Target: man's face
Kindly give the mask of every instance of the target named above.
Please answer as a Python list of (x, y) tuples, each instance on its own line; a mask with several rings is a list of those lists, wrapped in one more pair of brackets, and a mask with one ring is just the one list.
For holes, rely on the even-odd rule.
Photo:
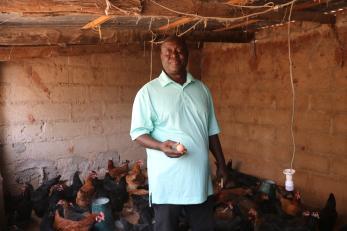
[(181, 44), (175, 41), (169, 41), (164, 43), (163, 43), (161, 47), (161, 59), (164, 71), (169, 75), (175, 75), (184, 73), (187, 65), (188, 59), (188, 53)]

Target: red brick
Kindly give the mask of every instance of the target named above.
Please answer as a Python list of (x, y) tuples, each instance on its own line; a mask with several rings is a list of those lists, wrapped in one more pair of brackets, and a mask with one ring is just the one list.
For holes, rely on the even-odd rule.
[[(28, 86), (12, 85), (11, 90), (11, 92), (7, 92), (7, 93), (11, 93), (10, 94), (7, 100), (13, 103), (27, 103), (32, 102), (30, 103), (37, 102), (49, 102), (51, 95), (52, 88), (51, 86), (47, 87), (47, 91), (43, 91), (43, 90), (34, 86)], [(3, 94), (6, 94), (6, 92), (3, 92)]]
[[(292, 91), (290, 90), (285, 90), (287, 91), (277, 92), (276, 97), (276, 108), (281, 109), (286, 109), (291, 111), (289, 112), (291, 112), (293, 105)], [(307, 110), (309, 106), (309, 100), (310, 96), (308, 93), (302, 92), (303, 93), (295, 91), (295, 101), (294, 103), (296, 112), (297, 111), (302, 110)]]
[(248, 103), (249, 97), (250, 97), (248, 92), (239, 90), (234, 90), (229, 88), (225, 89), (222, 87), (220, 95), (220, 97), (222, 101), (216, 103), (223, 103), (228, 106), (235, 106), (237, 107)]
[(330, 116), (328, 113), (322, 112), (315, 112), (311, 111), (309, 112), (297, 112), (295, 115), (295, 127), (299, 130), (308, 130), (325, 132), (329, 132), (330, 130)]
[(250, 126), (249, 129), (249, 139), (254, 140), (258, 140), (270, 142), (274, 141), (275, 137), (275, 128), (270, 126)]
[(91, 102), (106, 102), (119, 103), (120, 101), (120, 88), (119, 86), (109, 87), (97, 87), (91, 86), (93, 87), (89, 87), (89, 98)]
[(250, 106), (262, 108), (275, 108), (275, 95), (272, 93), (268, 91), (253, 91), (249, 93), (249, 98), (247, 102), (245, 102), (241, 100), (241, 102), (245, 103)]
[(301, 68), (296, 67), (293, 71), (293, 75), (295, 80), (295, 85), (298, 89), (313, 90), (327, 90), (331, 88), (332, 82), (332, 77), (333, 70), (328, 68), (322, 67), (317, 67), (317, 63), (311, 64), (316, 66), (315, 68), (307, 68), (307, 64), (300, 64), (303, 65)]
[(226, 124), (221, 124), (221, 126), (222, 134), (226, 136), (227, 137), (233, 137), (248, 138), (249, 136), (249, 132), (248, 125), (239, 123), (224, 123)]
[(347, 163), (347, 158), (345, 157), (343, 158), (334, 158), (332, 162), (332, 165), (331, 172), (337, 176), (347, 177), (347, 173), (346, 169)]
[(347, 113), (343, 113), (345, 114), (340, 114), (336, 115), (333, 119), (333, 125), (334, 133), (345, 135), (347, 135)]
[(120, 103), (127, 103), (132, 104), (137, 93), (140, 90), (141, 86), (134, 86), (124, 85), (119, 87)]
[(82, 86), (66, 85), (61, 86), (57, 85), (59, 86), (52, 87), (50, 97), (53, 102), (77, 103), (83, 103), (88, 101), (88, 89), (86, 86)]
[(340, 156), (345, 156), (347, 152), (347, 137), (345, 136), (332, 136), (331, 139), (331, 143), (332, 153), (333, 153)]
[(82, 119), (97, 118), (101, 118), (101, 117), (103, 114), (103, 105), (98, 103), (86, 103), (84, 104), (80, 104), (72, 105), (72, 119), (76, 120), (77, 119)]
[(215, 111), (217, 118), (217, 119), (221, 124), (223, 128), (223, 123), (236, 122), (236, 117), (235, 115), (237, 112), (236, 108), (231, 106), (215, 105)]
[(334, 104), (333, 110), (337, 112), (347, 112), (347, 90), (339, 90), (341, 89), (334, 91), (333, 96), (332, 94), (333, 102), (333, 106)]
[(327, 174), (329, 174), (330, 162), (328, 158), (324, 156), (317, 154), (310, 153), (299, 151), (298, 151), (295, 156), (295, 163), (296, 169), (301, 169), (308, 170), (312, 172), (317, 172)]
[(88, 68), (75, 66), (69, 68), (69, 77), (72, 83), (77, 84), (93, 85), (94, 86), (99, 85), (103, 85), (105, 81), (104, 80), (104, 74), (103, 69), (99, 68), (91, 68), (93, 67)]
[(309, 187), (305, 189), (307, 196), (305, 200), (307, 204), (314, 205), (318, 206), (319, 208), (323, 208), (328, 198), (330, 193), (334, 193), (336, 199), (337, 209), (339, 214), (346, 214), (347, 211), (343, 205), (346, 201), (346, 195), (345, 191), (347, 187), (347, 183), (342, 181), (337, 180), (333, 177), (320, 174), (312, 174), (309, 179), (310, 183)]
[(117, 118), (129, 118), (131, 117), (132, 109), (132, 104), (128, 103), (106, 103), (105, 106), (105, 115), (106, 117)]
[(12, 84), (16, 86), (28, 86), (30, 85), (29, 74), (26, 67), (21, 63), (11, 62), (2, 63), (0, 67), (0, 72), (1, 76), (0, 81), (3, 84)]
[(347, 66), (345, 65), (342, 67), (336, 67), (334, 70), (334, 82), (333, 87), (336, 89), (347, 90)]
[(332, 111), (334, 107), (334, 105), (336, 101), (334, 100), (333, 95), (334, 93), (330, 91), (318, 91), (311, 95), (310, 100), (310, 110), (317, 111), (321, 110), (324, 111)]
[(275, 142), (279, 144), (288, 145), (292, 144), (292, 138), (290, 129), (289, 124), (288, 126), (276, 127), (275, 128)]

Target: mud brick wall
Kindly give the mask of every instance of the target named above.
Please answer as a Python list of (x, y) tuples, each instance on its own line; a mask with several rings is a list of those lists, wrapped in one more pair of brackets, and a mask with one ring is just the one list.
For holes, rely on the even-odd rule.
[[(221, 138), (225, 154), (228, 159), (232, 159), (234, 166), (247, 173), (274, 180), (283, 186), (285, 178), (282, 173), (283, 169), (289, 168), (292, 156), (292, 142), (290, 132), (290, 128), (292, 105), (292, 92), (290, 82), (287, 39), (287, 25), (281, 27), (267, 29), (257, 35), (256, 43), (244, 44), (205, 44), (202, 60), (202, 79), (211, 89), (214, 99), (217, 115), (222, 129)], [(296, 23), (291, 27), (293, 73), (295, 92), (295, 117), (294, 128), (296, 143), (296, 153), (293, 166), (297, 171), (294, 176), (294, 182), (298, 190), (302, 191), (304, 202), (321, 208), (332, 191), (336, 194), (338, 211), (347, 220), (347, 197), (345, 192), (347, 188), (347, 29), (347, 15), (339, 15), (335, 27), (310, 23)]]
[[(96, 54), (83, 56), (59, 57), (44, 59), (34, 59), (18, 60), (0, 63), (0, 114), (1, 170), (8, 190), (15, 191), (21, 186), (17, 183), (29, 181), (36, 187), (45, 178), (49, 178), (61, 174), (63, 179), (71, 179), (72, 174), (77, 170), (81, 171), (82, 178), (91, 170), (99, 171), (102, 177), (104, 173), (108, 159), (119, 160), (129, 160), (146, 159), (144, 149), (131, 141), (129, 134), (132, 104), (136, 93), (140, 87), (150, 80), (150, 48), (135, 44), (126, 46), (120, 46), (119, 52), (108, 54)], [(191, 54), (193, 62), (188, 65), (193, 73), (200, 79), (200, 51), (193, 49)], [(153, 56), (152, 78), (156, 77), (161, 71), (161, 66), (158, 49), (154, 49)]]

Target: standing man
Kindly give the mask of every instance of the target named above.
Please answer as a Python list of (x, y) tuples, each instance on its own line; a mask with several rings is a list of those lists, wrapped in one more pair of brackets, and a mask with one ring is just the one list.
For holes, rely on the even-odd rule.
[[(195, 79), (186, 69), (188, 61), (188, 49), (185, 41), (180, 38), (173, 36), (166, 39), (161, 46), (161, 58), (163, 70), (159, 77), (151, 81), (142, 87), (137, 94), (134, 101), (130, 134), (131, 138), (146, 148), (149, 186), (149, 196), (155, 212), (155, 231), (178, 231), (178, 219), (182, 209), (185, 209), (192, 231), (213, 231), (213, 205), (211, 199), (213, 193), (208, 154), (210, 150), (216, 159), (220, 175), (226, 180), (227, 172), (224, 158), (218, 135), (220, 131), (215, 116), (212, 98), (208, 89), (201, 81)], [(177, 152), (176, 146), (180, 142), (186, 149)]]

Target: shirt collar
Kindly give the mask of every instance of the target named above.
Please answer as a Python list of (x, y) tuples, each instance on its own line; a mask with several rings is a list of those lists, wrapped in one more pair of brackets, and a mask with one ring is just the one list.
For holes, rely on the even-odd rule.
[[(177, 83), (171, 79), (164, 71), (162, 71), (159, 77), (159, 81), (162, 87), (164, 87), (171, 83)], [(186, 82), (182, 85), (184, 86), (188, 85), (190, 82), (194, 82), (195, 80), (195, 78), (188, 72), (187, 71)]]

